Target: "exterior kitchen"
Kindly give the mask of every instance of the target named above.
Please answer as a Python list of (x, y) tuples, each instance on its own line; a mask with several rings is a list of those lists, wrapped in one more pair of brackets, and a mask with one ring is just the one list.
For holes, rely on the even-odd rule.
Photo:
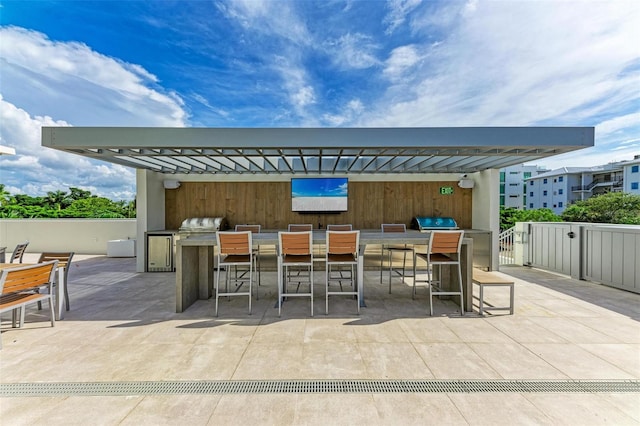
[[(460, 229), (490, 232), (490, 269), (497, 269), (499, 206), (499, 168), (594, 146), (594, 127), (485, 127), (433, 128), (141, 128), (93, 127), (42, 127), (42, 146), (136, 168), (137, 206), (136, 239), (145, 243), (136, 245), (137, 272), (148, 270), (147, 236), (161, 231), (172, 237), (169, 246), (192, 230), (180, 232), (183, 222), (191, 218), (223, 218), (230, 227), (240, 224), (260, 224), (263, 229), (285, 229), (289, 223), (310, 223), (318, 230), (329, 224), (350, 223), (354, 229), (379, 230), (382, 223), (404, 223), (409, 227), (416, 216), (453, 217)], [(291, 179), (298, 177), (336, 176), (349, 179), (347, 211), (333, 212), (298, 212), (292, 210)]]

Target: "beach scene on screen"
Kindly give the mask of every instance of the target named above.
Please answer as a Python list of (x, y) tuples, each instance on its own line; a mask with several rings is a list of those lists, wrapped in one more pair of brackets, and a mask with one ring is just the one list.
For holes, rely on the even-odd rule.
[(298, 179), (292, 179), (291, 183), (292, 187), (292, 211), (346, 211), (348, 204), (348, 183), (347, 178), (302, 178)]

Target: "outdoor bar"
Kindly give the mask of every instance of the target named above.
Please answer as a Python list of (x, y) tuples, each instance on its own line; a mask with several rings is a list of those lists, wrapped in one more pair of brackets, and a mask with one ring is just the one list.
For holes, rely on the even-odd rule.
[[(198, 236), (177, 240), (176, 277), (176, 312), (182, 312), (199, 299), (208, 300), (213, 294), (213, 288), (214, 270), (213, 257), (216, 241), (214, 234), (205, 234)], [(429, 237), (429, 233), (415, 231), (404, 233), (384, 233), (369, 230), (360, 233), (360, 256), (358, 262), (358, 283), (363, 284), (363, 259), (367, 245), (396, 244), (414, 244), (425, 245)], [(473, 240), (465, 237), (462, 244), (462, 267), (463, 287), (465, 291), (464, 308), (468, 311), (472, 311), (472, 295), (471, 266), (473, 262)], [(259, 245), (277, 245), (277, 231), (260, 233), (254, 236), (253, 242), (255, 247)], [(325, 235), (323, 231), (313, 231), (313, 244), (325, 244)], [(448, 275), (448, 282), (455, 281), (454, 270), (449, 270)], [(360, 284), (361, 299), (364, 299), (364, 286)]]
[[(368, 244), (411, 243), (412, 234), (426, 243), (428, 233), (411, 230), (397, 239), (376, 239), (381, 223), (400, 223), (410, 227), (417, 217), (452, 218), (464, 231), (465, 285), (469, 285), (470, 266), (482, 262), (483, 269), (497, 269), (499, 206), (499, 168), (594, 146), (594, 127), (475, 127), (431, 128), (165, 128), (43, 127), (41, 145), (137, 169), (137, 224), (136, 267), (139, 272), (149, 271), (149, 236), (155, 234), (167, 235), (169, 267), (176, 270), (176, 309), (179, 313), (194, 301), (211, 295), (215, 233), (179, 233), (180, 226), (188, 218), (220, 218), (229, 225), (256, 223), (268, 230), (286, 229), (290, 223), (311, 223), (318, 239), (327, 225), (348, 223), (362, 232), (361, 255)], [(343, 205), (331, 211), (301, 209), (293, 204), (295, 180), (301, 178), (328, 178), (341, 178), (349, 188)], [(276, 233), (268, 233), (263, 244), (274, 243)]]

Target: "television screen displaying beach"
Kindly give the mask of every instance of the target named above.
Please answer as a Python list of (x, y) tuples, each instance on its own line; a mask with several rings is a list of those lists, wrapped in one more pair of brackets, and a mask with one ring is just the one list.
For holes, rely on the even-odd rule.
[(292, 194), (292, 211), (347, 211), (348, 203), (348, 182), (347, 178), (295, 178), (291, 180)]

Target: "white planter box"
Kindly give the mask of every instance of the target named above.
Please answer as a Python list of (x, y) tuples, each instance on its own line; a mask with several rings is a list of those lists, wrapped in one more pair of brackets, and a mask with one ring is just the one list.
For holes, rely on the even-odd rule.
[(120, 240), (112, 240), (108, 241), (107, 246), (107, 257), (135, 257), (135, 247), (136, 239), (122, 239)]

